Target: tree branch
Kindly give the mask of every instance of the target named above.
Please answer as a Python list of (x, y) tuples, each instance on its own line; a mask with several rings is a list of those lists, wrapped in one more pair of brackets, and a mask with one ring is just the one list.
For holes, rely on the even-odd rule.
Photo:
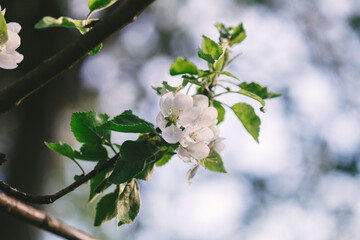
[[(48, 215), (44, 212), (36, 209), (21, 202), (2, 193), (0, 195), (0, 210), (5, 212), (40, 228), (70, 240), (97, 240), (97, 239), (78, 230), (67, 225)], [(13, 230), (16, 231), (16, 229)]]
[(82, 36), (76, 41), (45, 61), (44, 62), (21, 78), (5, 87), (0, 90), (0, 112), (4, 112), (21, 103), (21, 101), (48, 83), (61, 73), (70, 68), (91, 51), (95, 47), (116, 31), (124, 27), (135, 20), (140, 13), (155, 0), (122, 0), (118, 7), (111, 13), (103, 18), (100, 22), (96, 23), (93, 29), (86, 34)]
[(117, 154), (106, 162), (85, 175), (80, 176), (79, 179), (74, 182), (70, 185), (63, 189), (51, 195), (47, 195), (39, 196), (30, 195), (15, 188), (0, 180), (0, 190), (17, 199), (25, 202), (37, 204), (49, 204), (54, 202), (58, 199), (69, 193), (74, 190), (87, 181), (109, 167), (115, 166), (114, 165), (119, 156), (119, 154)]

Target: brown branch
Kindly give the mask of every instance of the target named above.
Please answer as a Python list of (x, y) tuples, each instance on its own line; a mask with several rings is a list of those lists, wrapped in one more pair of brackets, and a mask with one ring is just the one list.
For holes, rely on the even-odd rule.
[[(36, 226), (40, 228), (70, 240), (97, 240), (97, 239), (65, 224), (54, 218), (48, 215), (44, 212), (36, 209), (21, 202), (2, 193), (0, 195), (0, 210), (1, 210), (20, 219)], [(13, 230), (16, 231), (16, 229)]]
[(90, 51), (116, 31), (124, 27), (135, 20), (140, 13), (155, 0), (122, 0), (118, 7), (113, 12), (106, 16), (99, 22), (95, 25), (93, 29), (86, 34), (82, 36), (76, 41), (45, 61), (44, 62), (21, 78), (5, 87), (0, 90), (0, 112), (4, 112), (17, 105), (24, 99), (48, 83), (61, 73), (74, 65)]
[(85, 175), (80, 176), (79, 179), (74, 182), (70, 185), (63, 189), (51, 195), (47, 195), (39, 196), (30, 195), (15, 188), (0, 180), (0, 190), (17, 199), (25, 202), (37, 204), (49, 204), (54, 202), (58, 199), (69, 193), (74, 190), (87, 181), (98, 174), (102, 171), (110, 167), (114, 166), (116, 161), (119, 156), (117, 153), (116, 155), (106, 162)]

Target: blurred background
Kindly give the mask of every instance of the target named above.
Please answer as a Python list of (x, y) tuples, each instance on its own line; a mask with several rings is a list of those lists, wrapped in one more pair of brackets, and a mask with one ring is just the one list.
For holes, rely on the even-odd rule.
[[(219, 239), (270, 240), (274, 239), (351, 240), (360, 238), (360, 183), (358, 163), (360, 159), (360, 80), (360, 2), (355, 0), (320, 0), (296, 1), (274, 0), (157, 0), (133, 23), (106, 41), (100, 54), (89, 57), (29, 98), (19, 107), (0, 115), (0, 152), (6, 153), (8, 161), (0, 167), (0, 178), (29, 193), (36, 194), (48, 194), (56, 192), (72, 182), (74, 175), (81, 173), (72, 162), (53, 153), (44, 146), (43, 141), (55, 142), (66, 141), (75, 148), (79, 147), (70, 131), (71, 112), (92, 110), (107, 113), (112, 117), (130, 108), (139, 116), (153, 123), (159, 110), (159, 98), (151, 86), (159, 86), (163, 80), (175, 84), (179, 79), (169, 77), (169, 67), (177, 56), (187, 57), (205, 70), (206, 64), (195, 56), (203, 34), (217, 41), (218, 35), (214, 24), (220, 22), (231, 27), (243, 22), (248, 36), (245, 41), (234, 49), (233, 54), (242, 54), (227, 70), (244, 81), (259, 83), (284, 96), (267, 101), (267, 114), (260, 113), (258, 103), (235, 95), (226, 95), (221, 99), (229, 104), (245, 101), (253, 105), (262, 120), (259, 145), (248, 134), (232, 112), (227, 110), (224, 122), (220, 124), (221, 136), (225, 137), (226, 149), (221, 154), (228, 173), (222, 174), (200, 169), (190, 187), (185, 181), (185, 173), (191, 166), (174, 157), (167, 165), (157, 168), (150, 182), (141, 182), (142, 207), (135, 222), (116, 231), (115, 221), (111, 221), (98, 228), (93, 227), (95, 203), (86, 206), (89, 188), (87, 184), (48, 206), (36, 206), (75, 227), (103, 239)], [(10, 71), (0, 70), (0, 88), (27, 72), (78, 37), (78, 32), (68, 29), (34, 30), (33, 25), (45, 15), (57, 17), (63, 15), (84, 20), (88, 12), (86, 0), (15, 0), (1, 0), (1, 6), (7, 8), (6, 19), (22, 24), (22, 44), (19, 50), (26, 57), (17, 70)], [(0, 212), (0, 239), (61, 239)], [(137, 135), (115, 134), (112, 141), (120, 143), (127, 139), (135, 139)], [(91, 170), (94, 165), (83, 162), (84, 169)]]

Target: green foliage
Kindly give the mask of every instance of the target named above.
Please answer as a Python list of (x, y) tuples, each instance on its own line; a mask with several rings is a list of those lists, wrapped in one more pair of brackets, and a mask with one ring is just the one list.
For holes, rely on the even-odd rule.
[(92, 55), (94, 55), (98, 53), (99, 53), (103, 46), (103, 44), (101, 43), (98, 45), (92, 50), (87, 54)]
[(62, 142), (58, 143), (50, 143), (44, 142), (47, 147), (57, 153), (67, 157), (69, 158), (79, 167), (83, 174), (85, 173), (83, 169), (80, 165), (75, 159), (75, 153), (71, 147), (67, 144)]
[(94, 111), (87, 112), (83, 112), (73, 113), (71, 120), (71, 129), (75, 137), (78, 141), (82, 143), (95, 144), (102, 144), (106, 142), (110, 142), (110, 131), (101, 127), (102, 125), (106, 124), (109, 117), (105, 114), (98, 114)]
[(265, 107), (265, 102), (262, 98), (255, 94), (246, 90), (242, 89), (238, 91), (238, 93), (249, 97), (257, 101), (264, 107)]
[(88, 6), (91, 12), (91, 13), (97, 11), (104, 9), (111, 6), (112, 5), (118, 1), (116, 0), (89, 0)]
[(140, 198), (139, 185), (135, 179), (133, 179), (129, 182), (128, 182), (120, 196), (120, 197), (117, 203), (117, 214), (116, 218), (117, 226), (121, 226), (123, 224), (131, 224), (138, 214), (140, 209), (140, 203), (141, 205)]
[[(7, 24), (5, 19), (1, 11), (0, 12), (0, 45), (4, 44), (8, 41)], [(0, 51), (1, 53), (1, 49)]]
[(102, 198), (98, 203), (96, 209), (96, 214), (95, 219), (94, 226), (99, 226), (115, 217), (117, 214), (117, 203), (121, 192), (123, 187), (120, 185), (119, 187), (118, 185), (114, 192), (108, 194), (103, 197)]
[(230, 28), (232, 31), (230, 39), (230, 46), (241, 42), (246, 38), (246, 34), (242, 23), (237, 26), (238, 27), (232, 28)]
[(121, 156), (116, 163), (114, 170), (111, 175), (109, 179), (112, 183), (117, 184), (123, 183), (128, 181), (133, 178), (144, 169), (146, 164), (155, 162), (163, 157), (164, 151), (163, 151), (154, 145), (148, 142), (142, 141), (127, 141), (122, 144), (120, 152)]
[(260, 129), (260, 125), (261, 123), (260, 119), (255, 113), (254, 109), (249, 105), (245, 103), (238, 103), (234, 105), (231, 108), (242, 123), (245, 128), (253, 137), (257, 142), (259, 142), (258, 138)]
[(241, 43), (246, 37), (245, 29), (244, 28), (242, 23), (235, 27), (230, 27), (226, 28), (224, 24), (220, 23), (218, 23), (214, 26), (216, 26), (220, 34), (220, 42), (226, 42), (231, 46), (235, 44)]
[(215, 42), (209, 38), (205, 36), (203, 36), (202, 48), (199, 48), (198, 51), (198, 56), (203, 59), (210, 63), (213, 63), (222, 55), (223, 51), (222, 47)]
[(221, 157), (216, 151), (212, 150), (209, 155), (209, 156), (205, 158), (200, 161), (201, 165), (208, 169), (212, 171), (226, 173)]
[(134, 220), (138, 213), (140, 209), (140, 200), (139, 185), (135, 179), (132, 179), (126, 184), (125, 189), (122, 185), (118, 185), (115, 190), (115, 191), (104, 196), (98, 203), (96, 209), (96, 213), (94, 225), (99, 226), (108, 221), (116, 217), (117, 226), (124, 224), (130, 224)]
[(84, 26), (83, 21), (81, 20), (71, 19), (73, 18), (63, 16), (58, 18), (57, 19), (49, 16), (44, 16), (40, 21), (36, 23), (34, 27), (37, 29), (42, 29), (46, 28), (59, 27), (78, 28), (83, 28)]
[(216, 109), (218, 113), (217, 120), (218, 121), (217, 124), (221, 123), (224, 120), (225, 110), (224, 108), (219, 101), (214, 100), (213, 103), (213, 105)]
[(78, 159), (90, 161), (95, 161), (106, 160), (108, 156), (107, 150), (101, 145), (95, 144), (90, 144), (86, 143), (82, 145), (80, 149), (80, 152), (76, 151), (74, 153), (75, 158)]
[(153, 132), (154, 128), (152, 124), (140, 118), (133, 114), (131, 110), (127, 110), (117, 116), (113, 119), (102, 126), (103, 130), (104, 129), (120, 132), (135, 133), (146, 133)]
[(58, 143), (51, 143), (45, 142), (45, 145), (50, 149), (57, 153), (67, 157), (73, 160), (75, 160), (75, 155), (73, 149), (67, 144), (62, 142)]
[(135, 176), (136, 179), (146, 180), (146, 181), (150, 180), (152, 176), (155, 169), (156, 162), (151, 162), (150, 163), (146, 163), (144, 168), (136, 175)]
[[(174, 156), (180, 143), (171, 144), (165, 141), (160, 130), (148, 122), (133, 114), (132, 110), (127, 110), (110, 120), (106, 114), (99, 114), (94, 111), (73, 113), (71, 120), (71, 129), (75, 137), (82, 145), (79, 151), (75, 151), (66, 143), (45, 143), (50, 149), (71, 159), (77, 164), (76, 159), (96, 162), (95, 169), (106, 163), (110, 163), (108, 149), (113, 150), (117, 159), (114, 166), (110, 166), (90, 179), (90, 186), (89, 203), (93, 202), (103, 191), (114, 184), (117, 188), (112, 192), (102, 197), (96, 206), (95, 226), (100, 226), (105, 222), (116, 217), (116, 225), (130, 224), (138, 214), (140, 207), (140, 194), (137, 179), (148, 180), (152, 177), (156, 166), (163, 166)], [(269, 91), (268, 88), (255, 83), (238, 82), (239, 78), (224, 70), (234, 58), (230, 59), (231, 46), (241, 42), (245, 39), (246, 35), (242, 23), (235, 27), (227, 27), (220, 23), (216, 25), (220, 34), (219, 44), (204, 35), (198, 56), (208, 62), (208, 69), (200, 70), (195, 64), (184, 58), (178, 57), (170, 67), (170, 75), (182, 75), (183, 82), (177, 86), (172, 86), (163, 80), (161, 87), (153, 87), (159, 95), (165, 92), (179, 92), (189, 85), (188, 91), (195, 84), (197, 94), (202, 94), (208, 97), (211, 105), (217, 110), (217, 124), (224, 122), (225, 106), (231, 108), (246, 129), (258, 143), (261, 121), (251, 106), (245, 103), (237, 103), (231, 107), (224, 102), (220, 102), (217, 98), (221, 95), (231, 93), (241, 94), (257, 101), (261, 104), (264, 112), (265, 99), (277, 97), (281, 95)], [(85, 21), (63, 17), (57, 19), (46, 17), (36, 24), (36, 28), (56, 27), (76, 27), (83, 35), (91, 29), (88, 24), (96, 20), (88, 19), (93, 12), (108, 7), (113, 4), (116, 0), (89, 0), (90, 13)], [(200, 165), (209, 170), (217, 172), (226, 173), (221, 156), (215, 150), (211, 149), (208, 156), (198, 161), (186, 174), (186, 179), (190, 184)], [(125, 141), (120, 145), (111, 142), (111, 131), (126, 133), (140, 133), (137, 141)], [(93, 55), (100, 51), (102, 44), (101, 44), (88, 53)], [(180, 130), (185, 130), (189, 126), (182, 126)], [(218, 79), (225, 76), (232, 79)], [(224, 91), (216, 93), (219, 87)], [(205, 142), (211, 148), (212, 143)], [(216, 142), (220, 144), (222, 137)], [(232, 89), (235, 85), (236, 91)]]
[(248, 91), (256, 95), (257, 95), (263, 99), (275, 98), (276, 97), (281, 96), (281, 94), (274, 93), (269, 91), (270, 90), (266, 87), (264, 87), (257, 83), (253, 82), (250, 83), (244, 82), (240, 84), (239, 83), (239, 87), (244, 90)]
[[(105, 188), (101, 188), (101, 191), (96, 191), (102, 182), (109, 176), (110, 168), (107, 169), (102, 171), (94, 177), (90, 179), (90, 192), (88, 202), (89, 203), (93, 202), (100, 194)], [(107, 161), (105, 160), (100, 160), (96, 166), (94, 167), (96, 168), (105, 163)], [(106, 185), (104, 186), (108, 186), (110, 185)]]
[(165, 153), (160, 160), (156, 162), (156, 166), (162, 166), (169, 162), (169, 161), (176, 153), (174, 151), (173, 147), (170, 146), (168, 150), (168, 151), (165, 152)]
[(188, 73), (189, 74), (198, 74), (198, 70), (196, 66), (191, 62), (188, 60), (184, 58), (178, 57), (172, 65), (171, 64), (170, 71), (170, 75), (176, 75)]

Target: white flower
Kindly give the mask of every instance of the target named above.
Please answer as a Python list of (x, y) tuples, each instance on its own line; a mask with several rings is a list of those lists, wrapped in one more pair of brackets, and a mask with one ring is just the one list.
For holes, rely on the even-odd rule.
[(162, 135), (165, 141), (169, 143), (176, 143), (180, 140), (183, 135), (183, 131), (177, 127), (177, 123), (178, 124), (184, 127), (190, 125), (194, 120), (198, 118), (200, 113), (199, 108), (193, 106), (193, 100), (191, 96), (179, 93), (170, 92), (163, 95), (160, 101), (160, 107), (161, 111), (158, 115), (156, 120), (157, 124), (162, 131)]
[(219, 137), (211, 141), (208, 145), (209, 148), (216, 151), (218, 153), (219, 153), (225, 149), (225, 145), (222, 141), (226, 138)]
[(224, 150), (225, 146), (225, 144), (221, 141), (225, 140), (225, 138), (219, 137), (220, 131), (218, 126), (214, 125), (210, 127), (214, 135), (213, 140), (212, 138), (208, 145), (210, 149), (214, 150), (218, 153)]
[[(19, 62), (20, 63), (23, 59), (23, 55), (22, 55), (15, 50), (20, 46), (21, 40), (18, 34), (21, 29), (21, 28), (20, 24), (13, 22), (7, 24), (7, 32), (8, 38), (6, 42), (2, 43), (0, 43), (0, 68), (9, 69), (13, 69), (17, 67)], [(1, 6), (0, 9), (2, 17), (5, 13), (5, 9), (1, 11)], [(0, 24), (5, 22), (2, 21), (1, 20)]]
[(194, 107), (196, 107), (200, 108), (200, 114), (196, 121), (193, 124), (200, 127), (203, 126), (208, 127), (217, 123), (217, 117), (218, 113), (216, 109), (213, 107), (209, 107), (209, 100), (207, 96), (203, 95), (197, 95), (193, 96)]
[(203, 142), (200, 142), (192, 144), (185, 148), (184, 147), (180, 145), (175, 151), (180, 158), (185, 162), (196, 162), (208, 156), (210, 152), (210, 147), (209, 149), (208, 145)]
[(200, 142), (207, 141), (211, 140), (214, 136), (214, 135), (213, 131), (209, 128), (207, 127), (203, 127), (195, 129), (193, 127), (189, 126), (189, 127), (185, 129), (183, 137), (181, 138), (180, 143), (183, 147), (187, 147), (192, 144)]

